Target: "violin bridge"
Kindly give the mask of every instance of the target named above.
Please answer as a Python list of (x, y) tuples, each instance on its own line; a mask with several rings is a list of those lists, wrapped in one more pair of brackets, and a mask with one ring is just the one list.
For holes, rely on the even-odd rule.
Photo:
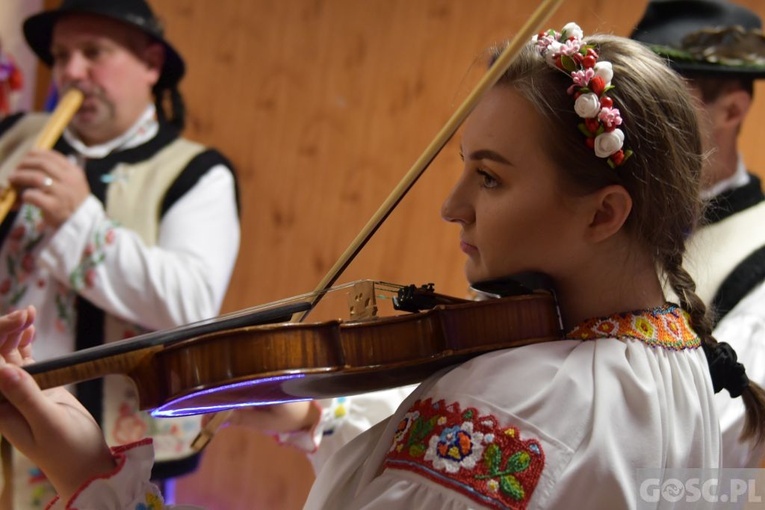
[(375, 282), (371, 280), (363, 280), (354, 283), (353, 288), (348, 295), (348, 303), (350, 314), (350, 319), (353, 321), (367, 320), (376, 318), (378, 310), (375, 291)]

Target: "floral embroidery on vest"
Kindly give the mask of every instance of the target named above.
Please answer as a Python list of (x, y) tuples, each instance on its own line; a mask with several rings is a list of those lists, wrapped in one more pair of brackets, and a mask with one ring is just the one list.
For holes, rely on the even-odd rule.
[(525, 509), (541, 476), (545, 461), (544, 453), (539, 442), (534, 439), (521, 439), (519, 430), (515, 427), (501, 427), (493, 415), (481, 415), (473, 408), (461, 410), (458, 403), (446, 405), (444, 399), (437, 402), (417, 400), (399, 423), (391, 447), (384, 462), (386, 467), (411, 471), (424, 476), (437, 483), (458, 491), (483, 505), (516, 510)]
[(110, 221), (100, 228), (94, 233), (92, 241), (87, 245), (82, 255), (80, 263), (72, 272), (69, 277), (70, 283), (74, 290), (80, 291), (84, 288), (91, 288), (95, 283), (96, 274), (95, 269), (99, 264), (103, 263), (106, 257), (105, 253), (106, 247), (114, 243), (116, 232), (114, 229), (116, 222)]
[(577, 326), (565, 335), (565, 339), (586, 340), (592, 340), (602, 338), (635, 339), (649, 345), (675, 350), (681, 350), (689, 348), (699, 348), (700, 340), (689, 324), (689, 318), (687, 313), (676, 305), (672, 304), (667, 304), (663, 306), (652, 309), (613, 315), (609, 317), (590, 319)]

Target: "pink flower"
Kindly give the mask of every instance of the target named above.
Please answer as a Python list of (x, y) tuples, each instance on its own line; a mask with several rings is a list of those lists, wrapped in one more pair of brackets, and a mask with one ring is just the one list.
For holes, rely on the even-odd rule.
[(85, 284), (88, 288), (92, 288), (95, 282), (96, 278), (96, 271), (93, 269), (88, 269), (85, 273), (84, 278)]
[(603, 107), (598, 115), (598, 117), (604, 125), (608, 128), (613, 128), (622, 124), (622, 119), (620, 115), (620, 111), (616, 108), (608, 107)]
[(584, 69), (586, 70), (575, 71), (571, 73), (571, 76), (575, 85), (577, 85), (580, 87), (587, 87), (590, 81), (595, 75), (595, 71), (592, 69)]
[(27, 253), (22, 257), (21, 264), (22, 269), (30, 274), (35, 268), (35, 259), (31, 254)]
[(540, 36), (536, 36), (536, 39), (535, 39), (537, 47), (540, 52), (544, 52), (555, 40), (554, 36), (547, 34)]
[(561, 47), (560, 52), (561, 53), (568, 56), (572, 56), (579, 53), (582, 45), (582, 41), (577, 39), (567, 40), (563, 43)]
[(26, 229), (24, 225), (19, 225), (15, 227), (14, 227), (10, 233), (9, 238), (13, 240), (17, 240), (17, 241), (23, 238), (26, 232)]

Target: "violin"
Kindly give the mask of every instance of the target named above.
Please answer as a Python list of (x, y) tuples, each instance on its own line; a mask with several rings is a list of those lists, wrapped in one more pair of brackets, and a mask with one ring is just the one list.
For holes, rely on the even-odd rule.
[(396, 307), (415, 311), (383, 318), (375, 315), (376, 281), (353, 282), (352, 301), (364, 303), (361, 310), (353, 309), (354, 321), (335, 320), (312, 323), (272, 322), (306, 310), (309, 302), (280, 303), (245, 313), (170, 330), (155, 332), (83, 350), (51, 360), (30, 364), (25, 367), (43, 389), (65, 385), (114, 374), (124, 375), (134, 381), (142, 410), (151, 410), (154, 416), (180, 416), (212, 412), (247, 406), (342, 396), (417, 383), (438, 370), (490, 351), (554, 340), (561, 337), (561, 323), (553, 292), (531, 288), (513, 279), (506, 297), (475, 302), (436, 294), (431, 286), (405, 287), (399, 290)]
[[(296, 302), (280, 302), (179, 328), (157, 332), (80, 351), (76, 353), (25, 367), (44, 389), (119, 373), (134, 380), (142, 409), (151, 409), (155, 416), (180, 416), (253, 405), (347, 395), (414, 383), (443, 368), (489, 351), (558, 339), (561, 335), (561, 323), (553, 293), (535, 287), (495, 299), (477, 302), (449, 299), (425, 291), (433, 307), (387, 318), (377, 318), (367, 311), (346, 322), (338, 320), (309, 324), (304, 320), (457, 130), (487, 90), (496, 83), (509, 66), (514, 57), (558, 7), (563, 0), (543, 0), (464, 101), (310, 295)], [(201, 436), (200, 449), (212, 434), (206, 431)]]

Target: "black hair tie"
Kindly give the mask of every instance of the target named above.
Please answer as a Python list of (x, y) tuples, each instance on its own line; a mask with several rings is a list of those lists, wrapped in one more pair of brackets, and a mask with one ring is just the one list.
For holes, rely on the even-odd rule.
[(713, 346), (704, 345), (704, 349), (709, 366), (714, 392), (717, 393), (723, 389), (727, 389), (732, 398), (739, 397), (749, 384), (749, 380), (745, 372), (745, 368), (742, 364), (737, 362), (737, 356), (734, 350), (728, 343), (720, 342)]

